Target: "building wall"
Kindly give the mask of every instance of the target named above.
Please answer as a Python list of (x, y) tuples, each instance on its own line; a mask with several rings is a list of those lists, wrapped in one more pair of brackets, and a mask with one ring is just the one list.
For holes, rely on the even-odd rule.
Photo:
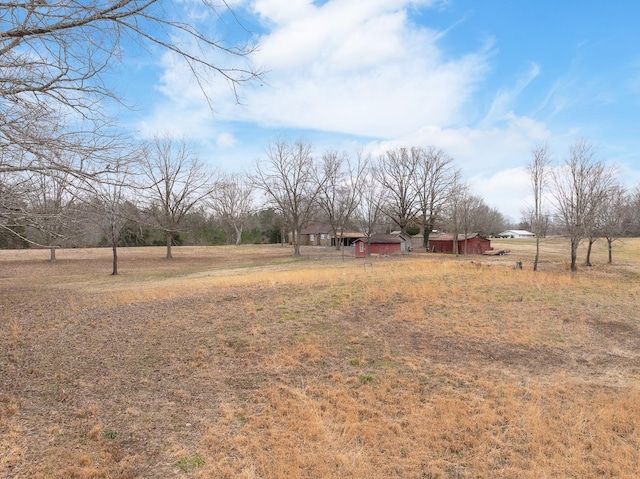
[[(475, 237), (467, 240), (467, 254), (480, 254), (490, 249), (490, 241)], [(453, 240), (434, 240), (436, 241), (429, 240), (429, 245), (430, 251), (440, 253), (446, 253), (453, 254)], [(464, 254), (465, 250), (465, 241), (461, 239), (458, 243), (458, 254)]]
[(363, 241), (357, 241), (355, 244), (355, 257), (360, 258), (367, 257), (368, 248), (370, 245), (370, 253), (377, 255), (388, 255), (401, 254), (402, 252), (401, 243), (372, 243), (369, 245)]
[(450, 240), (446, 241), (443, 240), (439, 241), (429, 240), (429, 250), (433, 252), (440, 253), (449, 253), (449, 254), (453, 253), (453, 241)]
[[(482, 239), (478, 237), (475, 237), (467, 240), (467, 254), (481, 254), (485, 251), (490, 250), (490, 241)], [(465, 241), (459, 241), (459, 253), (463, 254), (465, 245), (464, 246)]]
[(370, 246), (370, 250), (371, 254), (388, 255), (397, 254), (401, 253), (401, 243), (372, 243)]
[(368, 256), (367, 252), (368, 250), (368, 246), (366, 242), (362, 241), (356, 241), (355, 246), (355, 257), (358, 258), (363, 258)]

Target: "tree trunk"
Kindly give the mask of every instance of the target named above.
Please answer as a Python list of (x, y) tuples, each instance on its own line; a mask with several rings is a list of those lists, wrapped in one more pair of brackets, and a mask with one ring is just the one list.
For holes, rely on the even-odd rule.
[(50, 248), (50, 262), (55, 262), (56, 260), (56, 251), (57, 247), (53, 246), (51, 247)]
[(166, 232), (166, 244), (167, 248), (166, 259), (172, 259), (172, 252), (173, 234), (170, 232)]
[(294, 230), (293, 237), (293, 244), (294, 248), (293, 255), (294, 257), (298, 257), (301, 256), (300, 249), (300, 233), (298, 230)]
[(240, 227), (234, 226), (235, 230), (236, 239), (235, 244), (237, 246), (241, 244), (242, 242), (242, 235), (243, 227), (241, 224)]
[(112, 275), (118, 275), (118, 265), (117, 248), (117, 244), (115, 243), (114, 242), (112, 246), (113, 260)]
[(459, 254), (458, 247), (458, 234), (457, 230), (452, 233), (453, 238), (452, 243), (452, 252), (454, 255), (458, 255)]
[(424, 228), (423, 231), (423, 243), (426, 251), (430, 250), (429, 249), (429, 239), (430, 235), (433, 230), (431, 225), (428, 225), (430, 226)]
[(539, 258), (539, 237), (537, 233), (536, 235), (536, 249), (533, 266), (533, 271), (537, 271)]
[(577, 250), (579, 242), (579, 239), (573, 238), (571, 240), (571, 264), (570, 268), (571, 272), (576, 272), (577, 270)]
[(611, 238), (607, 238), (608, 252), (608, 263), (611, 264), (612, 264), (612, 244), (613, 240)]
[(592, 249), (592, 246), (596, 239), (589, 238), (588, 246), (586, 255), (585, 264), (586, 267), (592, 267), (591, 260), (590, 262), (590, 257)]

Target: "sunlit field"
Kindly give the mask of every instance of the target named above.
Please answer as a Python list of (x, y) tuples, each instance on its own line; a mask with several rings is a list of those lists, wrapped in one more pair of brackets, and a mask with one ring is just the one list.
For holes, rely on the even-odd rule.
[(568, 245), (561, 237), (542, 240), (539, 272), (532, 272), (535, 240), (492, 240), (493, 247), (510, 250), (507, 256), (453, 256), (415, 252), (407, 256), (361, 259), (322, 248), (304, 248), (302, 260), (291, 258), (291, 248), (278, 245), (174, 248), (174, 260), (167, 261), (162, 248), (120, 249), (119, 276), (112, 277), (109, 249), (59, 250), (56, 263), (48, 263), (48, 250), (0, 250), (0, 478), (483, 478), (640, 478), (640, 238), (616, 242), (611, 266), (604, 243), (595, 243), (591, 267), (568, 272)]

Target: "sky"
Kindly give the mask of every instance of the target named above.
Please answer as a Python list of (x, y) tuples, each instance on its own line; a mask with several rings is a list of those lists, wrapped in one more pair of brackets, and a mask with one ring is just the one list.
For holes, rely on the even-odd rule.
[[(570, 143), (584, 138), (598, 146), (598, 158), (614, 164), (625, 187), (640, 185), (640, 2), (633, 0), (523, 0), (231, 0), (230, 4), (243, 28), (224, 16), (207, 15), (186, 1), (193, 19), (230, 41), (249, 41), (258, 48), (251, 57), (252, 65), (266, 72), (262, 80), (241, 87), (239, 104), (228, 84), (216, 77), (205, 85), (206, 96), (186, 67), (166, 53), (150, 51), (127, 59), (119, 74), (126, 100), (135, 107), (121, 114), (123, 121), (143, 139), (163, 134), (193, 142), (202, 160), (227, 172), (249, 170), (254, 162), (266, 158), (267, 144), (278, 139), (310, 141), (318, 157), (329, 148), (354, 154), (360, 150), (376, 155), (393, 147), (436, 146), (450, 155), (475, 194), (516, 222), (531, 199), (529, 180), (525, 170), (534, 145), (547, 143), (556, 163), (565, 160)], [(233, 60), (214, 53), (210, 57), (224, 65)]]

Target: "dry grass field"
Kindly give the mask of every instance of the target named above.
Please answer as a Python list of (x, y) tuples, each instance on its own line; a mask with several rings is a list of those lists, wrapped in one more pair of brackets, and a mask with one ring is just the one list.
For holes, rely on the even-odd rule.
[(292, 260), (290, 249), (277, 246), (175, 248), (173, 261), (164, 260), (162, 248), (121, 249), (119, 277), (111, 277), (109, 250), (60, 250), (57, 263), (47, 263), (48, 251), (0, 251), (0, 477), (5, 478), (563, 478), (640, 478), (640, 239), (617, 243), (613, 265), (607, 265), (604, 244), (595, 245), (594, 266), (572, 274), (567, 271), (567, 244), (558, 238), (543, 241), (540, 272), (531, 272), (534, 243), (528, 240), (493, 241), (512, 252), (504, 257), (459, 257), (415, 253), (403, 258), (344, 259), (307, 248), (305, 260)]

